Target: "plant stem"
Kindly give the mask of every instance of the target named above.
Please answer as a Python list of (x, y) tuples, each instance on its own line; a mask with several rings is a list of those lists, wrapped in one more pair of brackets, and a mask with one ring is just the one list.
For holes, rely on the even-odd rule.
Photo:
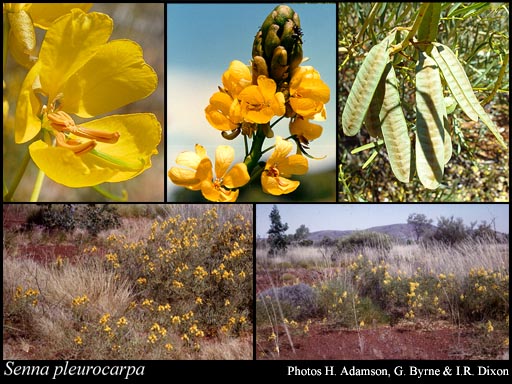
[[(15, 176), (15, 178), (12, 185), (10, 189), (6, 190), (6, 188), (4, 186), (4, 188), (4, 192), (8, 192), (4, 195), (4, 201), (11, 201), (12, 198), (25, 172), (27, 167), (30, 160), (30, 156), (28, 150), (27, 150), (24, 156), (21, 164)], [(4, 181), (4, 185), (5, 186), (5, 182)]]
[(249, 175), (253, 171), (262, 155), (262, 147), (266, 137), (261, 126), (259, 124), (257, 129), (251, 146), (250, 153), (245, 157), (244, 163), (246, 164)]
[(40, 169), (39, 169), (38, 173), (30, 199), (30, 202), (37, 202), (39, 198), (40, 193), (45, 176), (45, 173)]
[(498, 77), (490, 94), (482, 101), (481, 105), (485, 106), (487, 104), (493, 99), (501, 85), (504, 76), (509, 63), (509, 53), (507, 53), (504, 57), (498, 76)]
[(390, 53), (392, 55), (397, 53), (403, 50), (408, 46), (415, 35), (422, 21), (428, 7), (430, 3), (422, 3), (415, 21), (412, 27), (407, 35), (403, 41), (397, 45), (393, 47)]

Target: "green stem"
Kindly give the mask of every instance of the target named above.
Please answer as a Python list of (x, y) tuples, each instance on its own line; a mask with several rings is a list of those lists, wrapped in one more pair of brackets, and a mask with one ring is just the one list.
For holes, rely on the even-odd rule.
[(247, 166), (249, 176), (258, 163), (262, 155), (262, 147), (266, 137), (261, 126), (259, 124), (257, 129), (252, 142), (251, 149), (249, 153), (245, 158), (244, 162)]
[(429, 6), (429, 3), (422, 3), (415, 21), (412, 27), (407, 35), (403, 41), (397, 45), (393, 47), (390, 53), (392, 55), (397, 53), (403, 50), (410, 45), (413, 38), (418, 30), (425, 15), (426, 11)]
[(4, 184), (4, 192), (8, 192), (4, 195), (4, 201), (11, 201), (12, 198), (25, 172), (30, 160), (30, 156), (28, 150), (27, 150), (24, 156), (20, 167), (19, 167), (14, 179), (13, 183), (10, 189), (7, 190), (5, 187), (5, 181)]
[(30, 202), (37, 202), (41, 191), (43, 182), (45, 177), (45, 173), (40, 169), (39, 169), (38, 173), (30, 199)]
[(126, 202), (128, 199), (128, 195), (127, 191), (123, 189), (122, 194), (122, 196), (118, 196), (114, 194), (107, 191), (98, 185), (94, 186), (92, 186), (93, 189), (100, 194), (108, 199), (113, 201)]
[(504, 58), (503, 61), (502, 65), (499, 72), (498, 77), (490, 94), (485, 98), (481, 104), (485, 106), (487, 104), (492, 100), (498, 91), (502, 83), (505, 73), (508, 68), (509, 58), (509, 53), (507, 53)]
[(355, 42), (360, 42), (366, 30), (370, 24), (374, 19), (377, 12), (380, 8), (382, 4), (380, 3), (375, 3), (372, 8), (361, 29), (355, 39)]

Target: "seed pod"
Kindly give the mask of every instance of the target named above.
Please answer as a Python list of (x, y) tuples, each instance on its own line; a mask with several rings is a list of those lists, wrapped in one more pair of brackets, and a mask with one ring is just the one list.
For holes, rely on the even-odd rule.
[(452, 94), (461, 108), (471, 120), (476, 121), (480, 118), (493, 134), (504, 148), (507, 148), (507, 145), (493, 122), (480, 104), (474, 93), (470, 82), (461, 64), (458, 59), (450, 48), (440, 43), (433, 43), (433, 48), (431, 52), (433, 58), (441, 71)]
[(400, 102), (400, 96), (398, 90), (398, 81), (393, 66), (389, 63), (389, 68), (382, 76), (386, 75), (385, 88), (385, 94), (379, 116), (380, 117), (382, 133), (393, 172), (399, 181), (406, 183), (410, 181), (411, 144), (408, 132), (407, 124)]
[(419, 51), (419, 60), (416, 67), (416, 143), (415, 147), (416, 155), (416, 167), (419, 178), (423, 185), (429, 189), (436, 189), (439, 185), (443, 177), (445, 161), (444, 152), (444, 140), (445, 130), (443, 118), (446, 114), (439, 70), (433, 59), (428, 56), (425, 52)]
[(346, 102), (342, 116), (342, 125), (344, 134), (348, 136), (355, 136), (359, 131), (385, 68), (389, 60), (388, 50), (389, 46), (393, 40), (395, 34), (393, 33), (371, 49), (365, 59), (358, 72)]

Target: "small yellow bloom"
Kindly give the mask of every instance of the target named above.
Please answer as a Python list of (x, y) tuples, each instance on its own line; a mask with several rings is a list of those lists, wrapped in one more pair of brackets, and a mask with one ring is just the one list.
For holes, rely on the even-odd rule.
[(276, 92), (276, 84), (274, 80), (262, 75), (257, 78), (258, 85), (251, 85), (247, 87), (239, 94), (239, 98), (241, 101), (241, 114), (245, 121), (260, 124), (267, 124), (275, 116), (281, 116), (285, 114), (285, 98), (283, 92)]
[(494, 328), (492, 322), (489, 320), (486, 325), (487, 331), (489, 333), (493, 332), (494, 330)]
[(83, 344), (83, 340), (80, 336), (76, 336), (74, 340), (74, 341), (77, 345), (81, 345)]
[(119, 319), (116, 323), (117, 326), (120, 327), (121, 327), (128, 324), (128, 321), (127, 320), (124, 316), (120, 318)]
[(307, 160), (304, 156), (297, 154), (289, 155), (294, 145), (278, 136), (277, 135), (275, 149), (267, 161), (261, 176), (262, 187), (264, 192), (274, 195), (288, 194), (296, 190), (301, 182), (287, 179), (292, 175), (295, 174), (301, 175), (306, 173), (308, 169), (308, 164)]
[(170, 343), (166, 343), (164, 347), (165, 347), (167, 351), (171, 351), (173, 348), (172, 344)]
[(203, 304), (203, 301), (201, 297), (197, 297), (195, 300), (195, 303), (201, 305), (199, 304)]
[(250, 179), (247, 169), (247, 166), (243, 163), (237, 163), (229, 169), (234, 159), (235, 152), (232, 147), (225, 145), (218, 146), (216, 150), (215, 163), (215, 177), (213, 176), (211, 160), (208, 157), (206, 151), (203, 146), (196, 144), (195, 148), (195, 152), (183, 152), (179, 154), (176, 160), (177, 164), (191, 169), (171, 167), (168, 172), (168, 176), (174, 184), (185, 187), (191, 190), (200, 190), (205, 198), (211, 201), (222, 202), (235, 202), (239, 193), (238, 188), (246, 184)]
[(307, 145), (309, 142), (314, 140), (320, 137), (324, 129), (320, 125), (311, 123), (309, 119), (307, 119), (300, 117), (293, 118), (290, 123), (289, 128), (291, 135), (296, 135), (300, 141), (302, 143)]
[(321, 120), (325, 118), (324, 106), (330, 99), (330, 91), (328, 86), (321, 80), (319, 72), (310, 66), (299, 66), (292, 73), (292, 78), (290, 82), (290, 96), (289, 103), (293, 110), (299, 115), (309, 119), (313, 118)]

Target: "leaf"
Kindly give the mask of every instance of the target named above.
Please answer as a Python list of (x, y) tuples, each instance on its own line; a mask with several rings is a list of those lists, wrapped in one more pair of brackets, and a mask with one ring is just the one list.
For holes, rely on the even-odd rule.
[(441, 3), (429, 3), (418, 30), (418, 40), (421, 42), (431, 42), (436, 40), (438, 34), (438, 30), (441, 10)]
[(348, 136), (353, 136), (358, 133), (360, 129), (382, 74), (389, 59), (388, 50), (389, 46), (394, 39), (395, 33), (392, 33), (381, 42), (373, 47), (369, 52), (359, 70), (348, 97), (343, 111), (342, 120), (343, 132)]
[(446, 115), (439, 69), (432, 58), (420, 51), (418, 63), (416, 67), (416, 140), (415, 144), (416, 154), (416, 167), (419, 178), (423, 185), (429, 189), (436, 189), (439, 185), (443, 177), (445, 161), (444, 152), (444, 138), (445, 130), (443, 118)]
[(386, 75), (385, 90), (385, 95), (379, 116), (380, 116), (382, 132), (392, 169), (398, 180), (407, 183), (410, 179), (411, 145), (407, 124), (400, 102), (400, 96), (398, 90), (398, 81), (393, 66), (389, 63), (389, 68), (382, 76)]
[(493, 122), (480, 104), (474, 93), (470, 82), (461, 64), (451, 49), (443, 44), (437, 43), (433, 43), (432, 56), (442, 73), (453, 96), (461, 108), (471, 120), (476, 121), (480, 118), (493, 134), (504, 148), (507, 148), (507, 145)]

